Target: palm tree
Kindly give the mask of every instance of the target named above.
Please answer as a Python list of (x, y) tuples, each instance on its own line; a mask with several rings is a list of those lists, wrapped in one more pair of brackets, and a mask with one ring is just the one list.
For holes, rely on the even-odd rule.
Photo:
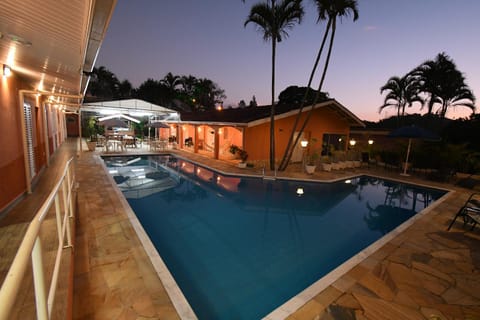
[(411, 72), (420, 84), (420, 90), (429, 96), (428, 108), (427, 113), (432, 115), (434, 106), (437, 103), (442, 104), (438, 111), (441, 117), (445, 117), (447, 111), (449, 107), (463, 106), (475, 111), (475, 98), (472, 91), (465, 83), (465, 79), (461, 72), (457, 69), (456, 65), (450, 57), (444, 53), (439, 53), (435, 59), (426, 61)]
[(389, 90), (384, 100), (384, 104), (380, 107), (379, 112), (388, 107), (397, 107), (397, 114), (398, 118), (405, 115), (405, 110), (406, 106), (411, 107), (415, 102), (419, 102), (423, 107), (424, 101), (419, 95), (419, 85), (415, 78), (409, 74), (408, 74), (400, 78), (396, 76), (390, 78), (385, 85), (381, 87), (380, 92), (382, 93), (387, 90)]
[(250, 13), (244, 24), (245, 28), (250, 23), (254, 23), (262, 34), (265, 41), (271, 41), (272, 45), (272, 63), (271, 98), (270, 125), (270, 169), (275, 171), (275, 133), (274, 126), (275, 104), (275, 66), (276, 48), (277, 42), (281, 42), (284, 38), (288, 37), (287, 30), (292, 29), (295, 24), (301, 22), (304, 12), (301, 4), (301, 0), (283, 0), (277, 5), (275, 0), (270, 0), (270, 3), (260, 3), (256, 4), (251, 8)]
[(322, 95), (321, 91), (323, 86), (331, 55), (336, 29), (336, 23), (338, 17), (342, 18), (353, 14), (353, 21), (356, 21), (359, 17), (356, 0), (314, 0), (317, 7), (318, 15), (317, 22), (327, 20), (327, 24), (322, 42), (312, 70), (307, 87), (309, 89), (320, 58), (328, 35), (331, 31), (329, 47), (319, 86), (310, 109), (304, 121), (294, 142), (292, 143), (305, 102), (308, 95), (308, 89), (306, 92), (290, 135), (289, 141), (280, 165), (279, 170), (285, 170), (290, 160), (294, 150), (311, 116), (314, 106)]

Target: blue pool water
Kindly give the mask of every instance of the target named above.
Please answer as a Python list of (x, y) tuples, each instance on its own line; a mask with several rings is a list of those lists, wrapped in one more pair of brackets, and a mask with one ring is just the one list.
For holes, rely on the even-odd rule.
[(103, 158), (115, 180), (199, 319), (260, 319), (366, 247), (371, 244), (443, 195), (444, 191), (425, 188), (364, 176), (336, 183), (318, 183), (225, 176), (183, 160), (167, 156), (154, 156), (146, 158), (133, 158), (109, 157)]

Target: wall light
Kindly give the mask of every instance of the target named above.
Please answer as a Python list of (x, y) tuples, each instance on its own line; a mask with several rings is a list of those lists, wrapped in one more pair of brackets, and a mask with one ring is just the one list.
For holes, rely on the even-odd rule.
[(301, 140), (300, 143), (302, 148), (306, 148), (308, 145), (308, 140)]
[(11, 76), (12, 72), (11, 68), (8, 65), (4, 64), (3, 67), (3, 75), (4, 77), (8, 77)]
[(370, 139), (368, 141), (369, 146), (370, 144), (371, 146), (374, 142), (374, 140)]
[(352, 147), (355, 146), (356, 142), (354, 139), (351, 139), (349, 142), (349, 143)]

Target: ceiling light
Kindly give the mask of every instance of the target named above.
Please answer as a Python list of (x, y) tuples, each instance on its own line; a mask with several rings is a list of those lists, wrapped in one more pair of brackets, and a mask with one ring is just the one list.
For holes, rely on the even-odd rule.
[(8, 77), (11, 76), (12, 72), (10, 67), (8, 65), (4, 64), (3, 67), (3, 75), (4, 77)]

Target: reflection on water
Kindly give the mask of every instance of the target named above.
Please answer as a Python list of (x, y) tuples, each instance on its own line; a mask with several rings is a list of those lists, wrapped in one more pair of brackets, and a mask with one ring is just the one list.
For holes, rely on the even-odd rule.
[(196, 164), (169, 156), (152, 156), (144, 158), (107, 157), (105, 162), (114, 178), (197, 315), (201, 319), (257, 319), (261, 318), (342, 263), (439, 198), (444, 192), (363, 176), (336, 183), (320, 183), (280, 180), (276, 181), (223, 175)]

